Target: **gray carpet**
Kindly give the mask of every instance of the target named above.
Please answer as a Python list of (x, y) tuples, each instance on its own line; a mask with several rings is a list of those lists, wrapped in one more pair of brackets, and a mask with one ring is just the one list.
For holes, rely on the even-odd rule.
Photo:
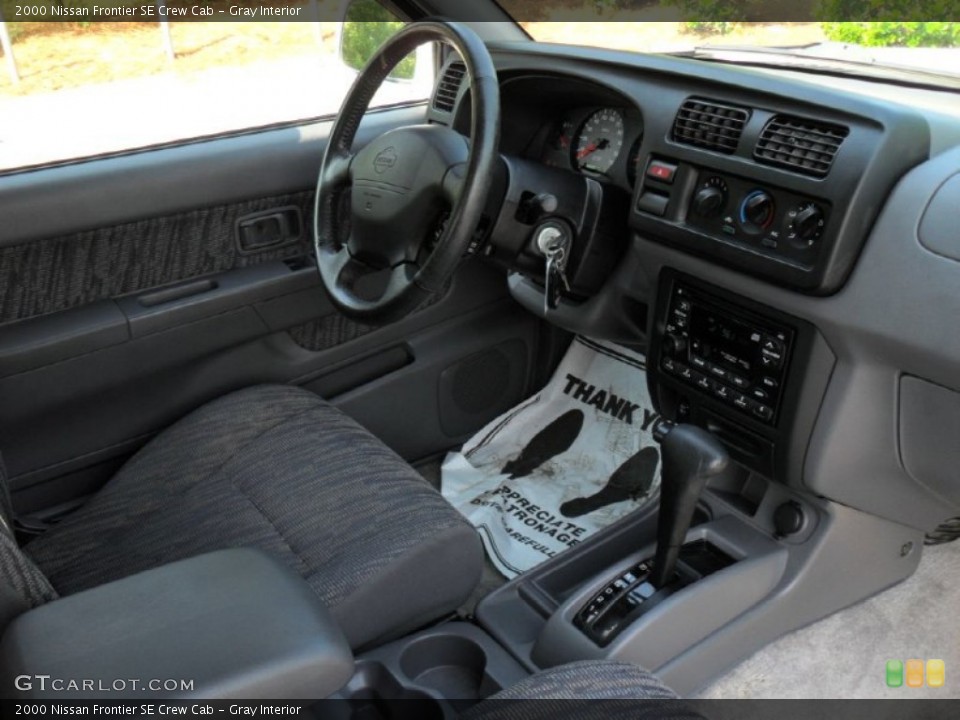
[(441, 479), (442, 475), (441, 470), (442, 462), (446, 455), (441, 455), (429, 458), (414, 464), (414, 468), (420, 473), (422, 477), (436, 489), (440, 491), (441, 485)]
[[(960, 540), (948, 544), (926, 548), (917, 572), (904, 583), (780, 639), (750, 657), (698, 693), (699, 698), (804, 699), (809, 698), (876, 699), (899, 698), (960, 699)], [(946, 680), (943, 688), (887, 688), (885, 680), (885, 664), (888, 659), (943, 659), (946, 667)]]

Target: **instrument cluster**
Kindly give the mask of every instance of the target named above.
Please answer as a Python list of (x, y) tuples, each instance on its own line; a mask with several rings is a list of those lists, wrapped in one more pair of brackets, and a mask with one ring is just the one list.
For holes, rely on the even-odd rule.
[(539, 153), (534, 154), (545, 164), (574, 171), (631, 189), (636, 181), (644, 126), (642, 116), (635, 108), (590, 106), (573, 109), (546, 123), (540, 132)]

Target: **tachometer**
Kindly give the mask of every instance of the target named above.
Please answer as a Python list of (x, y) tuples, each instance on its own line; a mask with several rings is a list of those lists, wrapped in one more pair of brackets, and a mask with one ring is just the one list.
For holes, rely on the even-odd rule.
[(624, 117), (618, 109), (606, 108), (592, 113), (583, 124), (573, 144), (573, 163), (576, 168), (584, 171), (605, 174), (611, 169), (619, 157), (624, 144)]

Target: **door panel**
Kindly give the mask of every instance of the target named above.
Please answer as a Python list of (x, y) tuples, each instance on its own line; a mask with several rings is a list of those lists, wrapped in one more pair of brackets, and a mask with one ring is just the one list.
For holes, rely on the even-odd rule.
[[(29, 229), (18, 214), (13, 234), (0, 240), (0, 278), (4, 283), (0, 321), (0, 444), (10, 472), (15, 505), (21, 513), (43, 511), (92, 493), (136, 450), (157, 432), (202, 403), (234, 389), (262, 382), (296, 383), (329, 397), (412, 461), (455, 445), (529, 391), (541, 324), (510, 301), (502, 273), (477, 259), (464, 263), (446, 292), (403, 321), (381, 328), (358, 325), (336, 314), (321, 288), (309, 254), (314, 175), (324, 142), (313, 127), (292, 144), (286, 130), (144, 153), (144, 157), (115, 158), (0, 179), (0, 213), (18, 198), (35, 208), (47, 201), (60, 212), (40, 214)], [(302, 233), (279, 247), (241, 251), (236, 242), (237, 221), (250, 214), (290, 207), (299, 209)], [(377, 113), (364, 126), (365, 135), (411, 120), (411, 109)], [(481, 405), (460, 402), (458, 392), (481, 382), (491, 386)], [(95, 208), (76, 204), (76, 198), (98, 198)], [(260, 142), (259, 158), (250, 152)]]
[[(180, 281), (271, 261), (305, 256), (309, 250), (309, 228), (312, 221), (312, 192), (298, 193), (210, 207), (0, 248), (0, 323), (24, 319), (163, 286)], [(275, 249), (266, 248), (253, 252), (241, 252), (237, 240), (237, 220), (271, 208), (298, 207), (304, 220), (298, 238)]]

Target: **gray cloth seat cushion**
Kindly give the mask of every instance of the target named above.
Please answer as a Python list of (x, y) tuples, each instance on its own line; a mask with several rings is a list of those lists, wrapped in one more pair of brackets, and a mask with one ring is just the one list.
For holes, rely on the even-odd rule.
[(503, 700), (633, 700), (637, 699), (652, 700), (656, 699), (667, 700), (677, 699), (677, 695), (653, 675), (638, 665), (623, 662), (603, 660), (590, 660), (569, 663), (544, 670), (530, 676), (495, 695), (490, 699)]
[(88, 504), (24, 548), (62, 596), (170, 562), (227, 547), (254, 547), (266, 551), (298, 571), (332, 611), (354, 649), (393, 636), (454, 610), (469, 596), (482, 571), (482, 549), (476, 531), (405, 462), (353, 420), (308, 391), (286, 386), (259, 386), (230, 394), (207, 404), (163, 432), (136, 454)]
[(628, 720), (703, 720), (702, 716), (647, 670), (633, 664), (608, 660), (590, 660), (570, 663), (541, 671), (474, 706), (460, 716), (466, 720), (561, 720), (565, 718), (580, 720), (608, 720), (612, 718)]

